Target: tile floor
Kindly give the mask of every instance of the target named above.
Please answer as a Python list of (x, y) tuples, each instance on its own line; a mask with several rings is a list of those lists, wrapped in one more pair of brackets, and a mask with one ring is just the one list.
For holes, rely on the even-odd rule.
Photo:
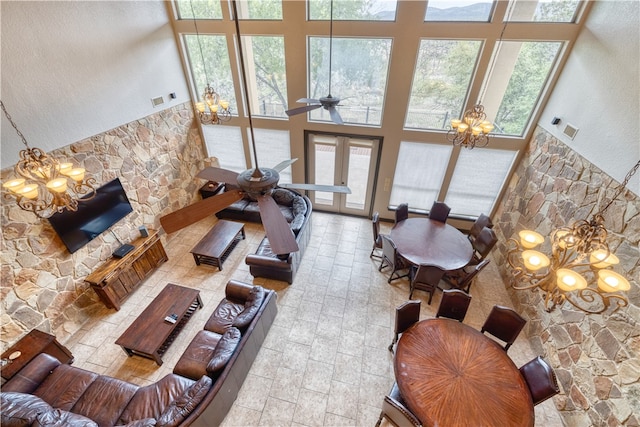
[[(370, 221), (365, 219), (314, 212), (312, 238), (293, 284), (253, 278), (244, 262), (245, 255), (255, 249), (264, 235), (261, 225), (249, 223), (245, 227), (247, 239), (240, 242), (223, 265), (222, 271), (209, 266), (196, 266), (189, 251), (216, 221), (214, 216), (173, 234), (165, 244), (169, 259), (126, 300), (120, 311), (101, 309), (91, 321), (65, 343), (76, 357), (73, 365), (142, 385), (155, 381), (169, 373), (192, 338), (202, 327), (224, 293), (225, 284), (231, 278), (261, 285), (278, 291), (278, 315), (233, 407), (223, 423), (228, 426), (374, 426), (379, 415), (382, 400), (394, 381), (392, 354), (386, 349), (393, 337), (394, 309), (408, 298), (408, 282), (405, 278), (387, 285), (386, 276), (377, 271), (378, 262), (369, 258), (372, 238)], [(153, 361), (135, 356), (130, 358), (113, 342), (168, 282), (199, 288), (204, 305), (192, 318), (163, 357), (164, 364), (158, 367)], [(471, 290), (473, 298), (465, 323), (479, 329), (493, 304), (512, 305), (495, 265), (489, 264)], [(552, 401), (548, 400), (536, 407), (536, 426), (563, 426), (561, 419)], [(509, 354), (518, 366), (535, 357), (523, 333), (511, 348)], [(426, 304), (428, 294), (418, 291), (413, 296), (423, 300), (421, 318), (433, 316), (439, 304), (441, 292), (435, 294), (431, 305)], [(382, 232), (388, 232), (391, 223), (381, 223)]]

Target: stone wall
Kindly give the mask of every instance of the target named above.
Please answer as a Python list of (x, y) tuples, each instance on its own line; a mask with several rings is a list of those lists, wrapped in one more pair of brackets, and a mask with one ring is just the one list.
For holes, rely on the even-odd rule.
[[(630, 304), (611, 314), (612, 308), (602, 314), (585, 314), (576, 310), (567, 303), (549, 313), (544, 310), (544, 303), (540, 291), (508, 289), (513, 301), (519, 305), (518, 309), (528, 320), (527, 331), (535, 351), (547, 358), (555, 369), (562, 392), (553, 399), (567, 426), (639, 426), (640, 420), (640, 198), (626, 189), (605, 212), (606, 226), (610, 233), (608, 241), (612, 250), (621, 260), (616, 270), (630, 279), (632, 288), (627, 294)], [(493, 253), (506, 283), (513, 282), (505, 257), (508, 238), (517, 238), (517, 232), (525, 228), (536, 230), (546, 236), (557, 227), (571, 224), (577, 219), (588, 219), (610, 200), (619, 184), (544, 130), (538, 127), (531, 141), (528, 150), (513, 176), (494, 220), (499, 242)]]
[[(119, 244), (110, 232), (105, 232), (75, 253), (70, 254), (47, 220), (19, 208), (13, 199), (2, 198), (2, 238), (1, 242), (2, 260), (0, 294), (2, 311), (0, 321), (2, 350), (13, 344), (30, 330), (35, 328), (53, 333), (62, 342), (81, 327), (90, 315), (104, 307), (93, 290), (84, 282), (84, 278), (98, 265), (108, 259)], [(143, 224), (152, 229), (158, 229), (160, 216), (190, 203), (197, 194), (199, 180), (193, 178), (203, 166), (205, 149), (196, 126), (190, 104), (182, 104), (52, 152), (54, 156), (83, 166), (101, 185), (119, 176), (134, 211), (111, 228), (121, 241), (128, 242), (139, 236), (138, 227)], [(13, 174), (13, 167), (1, 171), (2, 182)]]

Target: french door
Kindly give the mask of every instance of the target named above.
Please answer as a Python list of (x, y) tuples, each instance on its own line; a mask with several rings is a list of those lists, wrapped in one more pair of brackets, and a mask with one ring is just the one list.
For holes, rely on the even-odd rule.
[(344, 185), (350, 188), (352, 194), (347, 194), (313, 191), (309, 194), (315, 210), (328, 211), (363, 216), (368, 216), (370, 212), (374, 190), (373, 186), (379, 160), (378, 156), (381, 142), (379, 138), (358, 136), (315, 133), (307, 133), (307, 158), (308, 182), (323, 185)]

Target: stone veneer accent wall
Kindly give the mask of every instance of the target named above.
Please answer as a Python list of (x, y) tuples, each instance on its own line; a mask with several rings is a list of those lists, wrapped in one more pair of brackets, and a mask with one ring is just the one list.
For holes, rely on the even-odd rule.
[[(562, 392), (553, 399), (567, 426), (640, 426), (640, 279), (640, 198), (626, 190), (606, 211), (606, 227), (611, 233), (609, 240), (611, 248), (621, 260), (616, 270), (630, 279), (632, 288), (628, 293), (629, 305), (612, 314), (587, 315), (574, 309), (569, 304), (548, 314), (544, 309), (543, 300), (539, 291), (517, 291), (509, 287), (512, 300), (519, 305), (518, 310), (528, 319), (527, 330), (533, 348), (554, 366)], [(572, 223), (577, 219), (587, 219), (611, 197), (619, 184), (568, 147), (539, 127), (510, 183), (494, 220), (499, 242), (493, 254), (506, 281), (512, 280), (505, 257), (508, 238), (517, 238), (517, 232), (526, 228), (536, 230), (547, 236), (554, 228)]]
[[(97, 266), (107, 260), (119, 244), (110, 232), (105, 232), (75, 253), (70, 254), (47, 220), (20, 209), (13, 199), (2, 199), (2, 263), (0, 293), (2, 311), (0, 321), (2, 350), (6, 349), (33, 328), (53, 333), (62, 342), (79, 329), (92, 314), (104, 307), (93, 290), (84, 282), (84, 278)], [(152, 229), (158, 229), (160, 216), (191, 203), (197, 194), (198, 182), (194, 177), (203, 166), (205, 151), (190, 105), (186, 103), (160, 112), (109, 131), (75, 143), (50, 153), (84, 167), (101, 185), (117, 177), (121, 180), (134, 211), (111, 228), (122, 242), (128, 242), (139, 236), (138, 227), (143, 224)], [(3, 182), (12, 173), (13, 167), (0, 171)]]

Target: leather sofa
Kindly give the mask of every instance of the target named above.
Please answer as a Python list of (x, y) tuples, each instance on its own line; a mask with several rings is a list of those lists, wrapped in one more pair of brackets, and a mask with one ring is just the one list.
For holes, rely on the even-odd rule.
[[(200, 376), (191, 372), (193, 360), (187, 360), (195, 354), (188, 348), (174, 368), (174, 372), (147, 386), (138, 386), (131, 383), (64, 364), (48, 354), (41, 353), (2, 386), (1, 401), (1, 425), (6, 426), (107, 426), (122, 425), (132, 427), (161, 426), (206, 426), (219, 425), (230, 409), (277, 313), (276, 292), (237, 281), (229, 281), (225, 296), (204, 326), (219, 332), (208, 331), (210, 354), (199, 360), (196, 370), (206, 373)], [(192, 341), (190, 348), (198, 348)]]
[(273, 193), (274, 199), (285, 213), (285, 217), (289, 223), (299, 247), (298, 251), (287, 254), (275, 254), (271, 249), (268, 238), (264, 237), (254, 254), (248, 254), (245, 259), (246, 264), (250, 266), (250, 273), (255, 277), (262, 277), (292, 283), (301, 261), (305, 250), (309, 243), (311, 235), (311, 219), (312, 207), (310, 199), (291, 190), (283, 189), (275, 189)]

